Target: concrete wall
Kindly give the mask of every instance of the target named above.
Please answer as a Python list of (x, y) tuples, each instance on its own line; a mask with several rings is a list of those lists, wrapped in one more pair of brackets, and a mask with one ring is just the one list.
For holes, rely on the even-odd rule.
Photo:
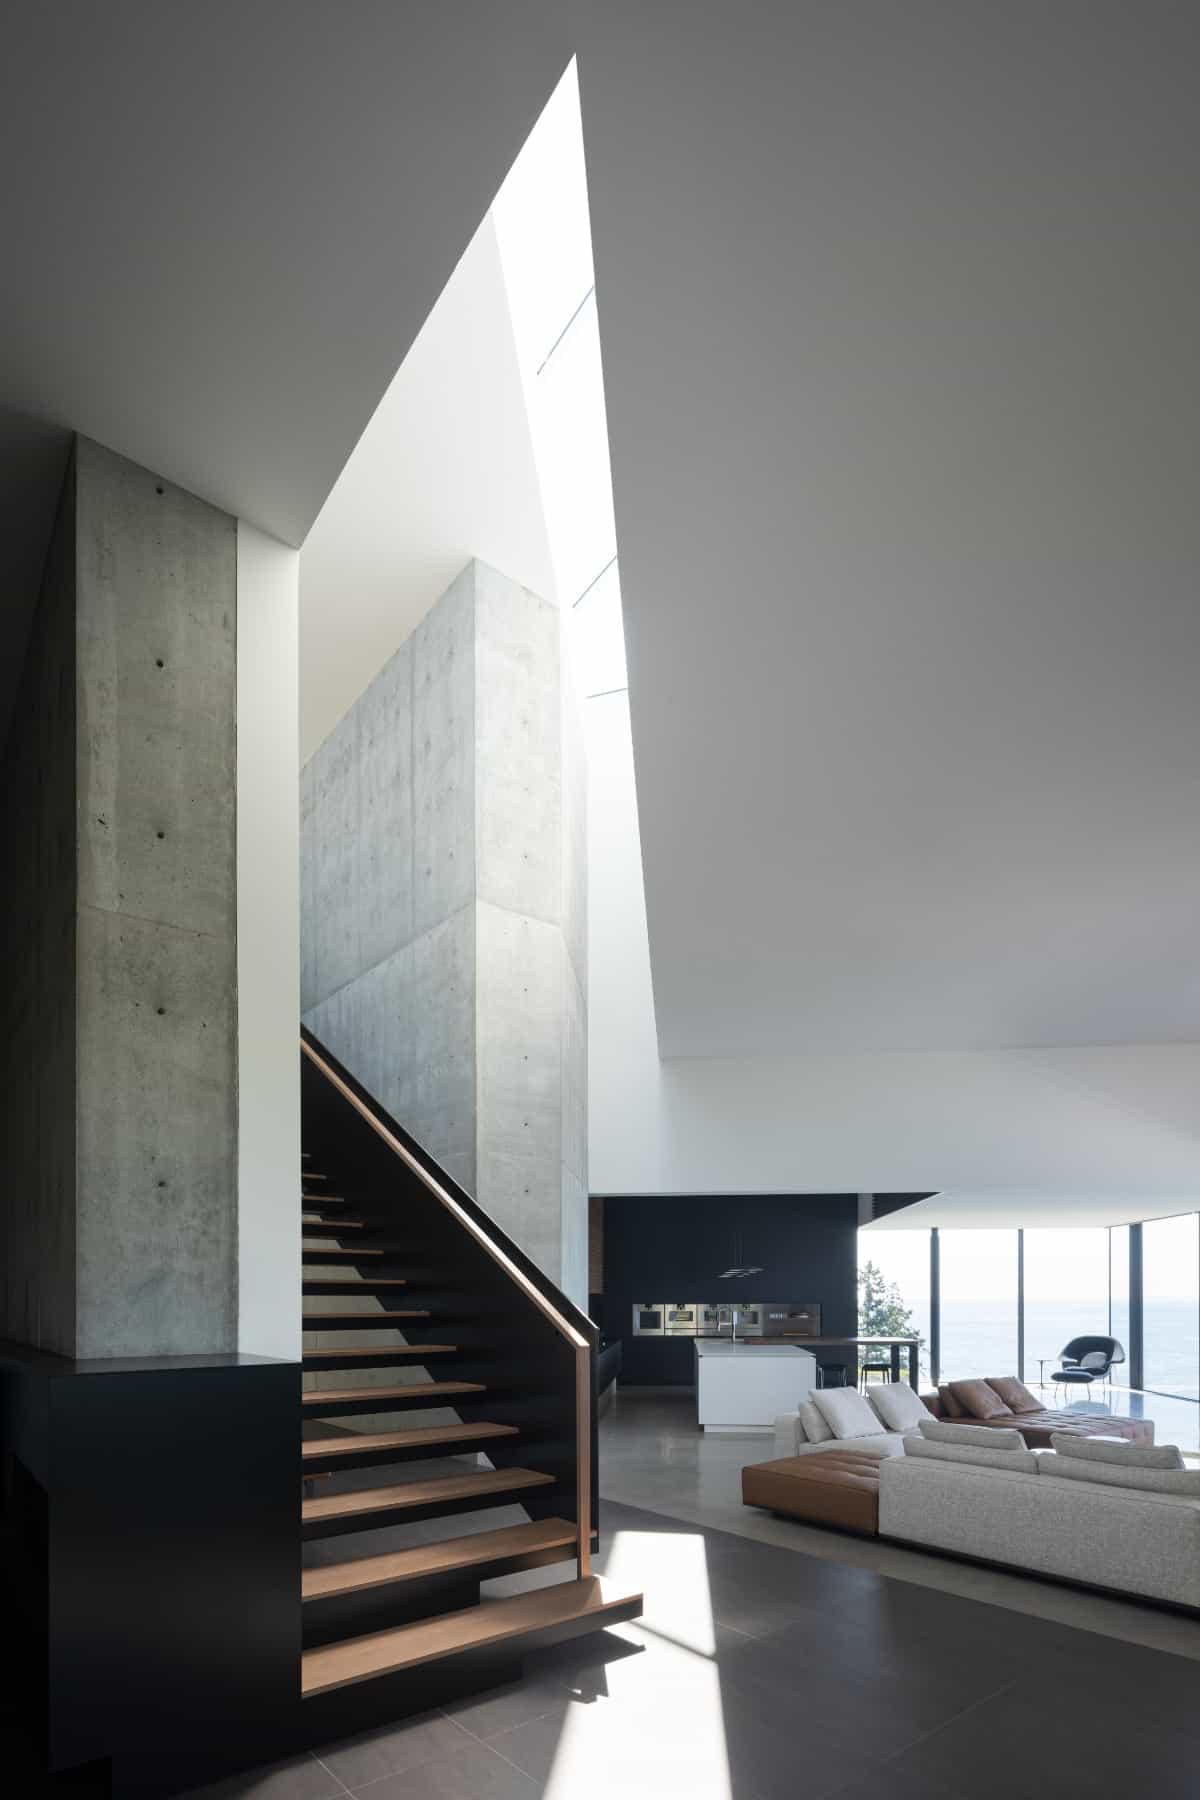
[(238, 1347), (242, 1352), (293, 1359), (299, 1355), (300, 1217), (299, 1213), (300, 1123), (297, 1035), (299, 1013), (298, 678), (298, 552), (239, 520), (237, 540), (237, 725), (238, 1219)]
[(7, 1184), (4, 1329), (25, 1341), (82, 1357), (227, 1351), (237, 1342), (236, 741), (236, 525), (233, 519), (86, 439), (79, 440), (58, 520), (6, 767), (6, 836), (19, 877), (6, 901), (6, 963), (17, 974), (5, 1018), (6, 1103), (15, 1109), (16, 1171)]
[(574, 1298), (586, 1295), (586, 1032), (582, 760), (571, 702), (564, 694), (559, 614), (552, 605), (476, 560), (465, 569), (306, 765), (301, 784), (302, 1002), (304, 1019), (385, 1105)]
[(236, 1347), (237, 1129), (235, 793), (236, 749), (236, 523), (230, 516), (83, 438), (77, 448), (78, 1091), (77, 1355), (94, 1356), (230, 1350)]
[(0, 1203), (0, 1334), (49, 1351), (71, 1353), (75, 1342), (75, 1174), (76, 946), (74, 805), (75, 789), (75, 470), (72, 456), (63, 487), (9, 732), (0, 781), (0, 829), (5, 850), (5, 878), (0, 884), (0, 1104), (2, 1108), (5, 1175)]

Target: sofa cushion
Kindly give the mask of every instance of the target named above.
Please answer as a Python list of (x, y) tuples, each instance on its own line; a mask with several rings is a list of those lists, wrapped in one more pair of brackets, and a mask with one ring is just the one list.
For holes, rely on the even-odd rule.
[(964, 1418), (964, 1409), (952, 1393), (948, 1384), (940, 1384), (938, 1388), (938, 1396), (943, 1415), (947, 1419)]
[(807, 1441), (814, 1444), (834, 1438), (834, 1433), (810, 1397), (800, 1400), (797, 1409), (797, 1416)]
[(869, 1403), (888, 1430), (907, 1431), (919, 1426), (922, 1420), (932, 1416), (924, 1402), (907, 1383), (899, 1382), (872, 1387), (867, 1396)]
[(987, 1385), (994, 1391), (1013, 1413), (1018, 1414), (1042, 1411), (1042, 1403), (1017, 1377), (986, 1378)]
[(951, 1393), (962, 1408), (965, 1415), (982, 1420), (1011, 1414), (1012, 1410), (984, 1379), (971, 1379), (952, 1382), (948, 1385)]
[(812, 1395), (813, 1402), (837, 1439), (844, 1440), (883, 1434), (886, 1429), (867, 1401), (857, 1390), (851, 1388), (820, 1389)]
[(905, 1455), (1009, 1470), (1026, 1474), (1037, 1474), (1042, 1457), (1027, 1449), (998, 1448), (995, 1441), (998, 1434), (992, 1432), (987, 1445), (941, 1441), (925, 1437), (919, 1432), (904, 1437)]
[(1135, 1489), (1148, 1493), (1200, 1500), (1200, 1470), (1182, 1471), (1124, 1467), (1108, 1462), (1054, 1455), (1039, 1458), (1041, 1474), (1115, 1488)]
[(1014, 1427), (1006, 1429), (974, 1424), (930, 1420), (922, 1420), (919, 1426), (920, 1435), (928, 1440), (962, 1446), (970, 1446), (1008, 1453), (1023, 1452), (1026, 1446), (1019, 1430)]
[(1065, 1432), (1055, 1432), (1051, 1439), (1052, 1448), (1060, 1455), (1093, 1462), (1101, 1462), (1124, 1467), (1182, 1472), (1186, 1467), (1180, 1449), (1173, 1445), (1155, 1446), (1125, 1441), (1111, 1442), (1098, 1438), (1081, 1437)]

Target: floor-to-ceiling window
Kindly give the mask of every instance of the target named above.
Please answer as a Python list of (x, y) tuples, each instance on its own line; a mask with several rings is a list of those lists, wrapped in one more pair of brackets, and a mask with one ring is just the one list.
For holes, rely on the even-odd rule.
[(1018, 1234), (1015, 1229), (944, 1229), (939, 1232), (940, 1256), (940, 1380), (1015, 1373), (1018, 1366)]
[(1130, 1227), (1126, 1225), (1109, 1228), (1109, 1333), (1117, 1339), (1125, 1352), (1126, 1361), (1113, 1367), (1111, 1379), (1115, 1385), (1130, 1386), (1131, 1374), (1130, 1246)]
[[(895, 1230), (860, 1232), (858, 1244), (859, 1291), (859, 1330), (877, 1335), (905, 1335), (915, 1332), (920, 1338), (920, 1377), (923, 1385), (930, 1380), (930, 1230)], [(909, 1376), (905, 1363), (902, 1373), (905, 1380)]]
[(1070, 1340), (1083, 1335), (1108, 1335), (1110, 1314), (1109, 1291), (1109, 1235), (1106, 1227), (1026, 1229), (1023, 1234), (1024, 1255), (1025, 1378), (1039, 1379), (1043, 1365), (1047, 1376), (1058, 1366), (1058, 1356)]
[(1142, 1227), (1144, 1383), (1146, 1389), (1193, 1399), (1200, 1397), (1200, 1214), (1190, 1213), (1145, 1221)]

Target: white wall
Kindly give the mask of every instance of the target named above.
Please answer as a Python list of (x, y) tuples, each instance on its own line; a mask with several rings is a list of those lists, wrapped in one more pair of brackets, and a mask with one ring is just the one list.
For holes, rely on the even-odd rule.
[(306, 762), (468, 562), (476, 557), (550, 600), (556, 596), (523, 390), (492, 214), (479, 227), (339, 477), (301, 550), (301, 752)]
[(590, 1187), (596, 1193), (940, 1190), (937, 1200), (921, 1203), (921, 1223), (1127, 1219), (1196, 1204), (1200, 1193), (1200, 1045), (1184, 1045), (658, 1060), (627, 695), (619, 694), (586, 702), (589, 765), (590, 977)]
[(237, 565), (237, 889), (239, 1103), (239, 1351), (296, 1360), (300, 1353), (300, 1222), (299, 943), (298, 552), (240, 520)]

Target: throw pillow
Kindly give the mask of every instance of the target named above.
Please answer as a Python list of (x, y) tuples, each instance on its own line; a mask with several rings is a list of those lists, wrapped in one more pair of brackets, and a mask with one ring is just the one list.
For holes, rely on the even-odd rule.
[(1011, 1453), (1025, 1450), (1024, 1440), (1017, 1428), (993, 1427), (924, 1419), (919, 1426), (920, 1435), (929, 1440), (957, 1445), (968, 1445)]
[(983, 1379), (969, 1379), (949, 1383), (950, 1390), (968, 1416), (980, 1419), (987, 1419), (1011, 1414), (1012, 1410)]
[(817, 1443), (832, 1439), (834, 1433), (810, 1397), (800, 1400), (797, 1409), (797, 1415), (808, 1442)]
[(945, 1418), (951, 1420), (964, 1418), (964, 1410), (946, 1384), (940, 1384), (938, 1388), (938, 1395)]
[(1029, 1413), (1043, 1410), (1043, 1403), (1016, 1377), (986, 1378), (987, 1384), (1015, 1414)]
[[(1022, 1448), (1019, 1452), (1007, 1448), (998, 1450), (991, 1445), (981, 1447), (974, 1444), (947, 1443), (926, 1438), (918, 1433), (905, 1438), (905, 1455), (948, 1462), (998, 1468), (1029, 1475), (1037, 1474), (1041, 1460), (1036, 1453)], [(994, 1438), (1003, 1434), (999, 1432), (989, 1432), (989, 1437)]]
[(857, 1390), (850, 1388), (817, 1390), (812, 1396), (813, 1402), (830, 1428), (834, 1437), (840, 1440), (884, 1434), (885, 1428), (867, 1401)]
[(1041, 1473), (1061, 1479), (1077, 1480), (1111, 1488), (1134, 1489), (1155, 1494), (1185, 1497), (1200, 1501), (1200, 1470), (1181, 1471), (1123, 1467), (1106, 1462), (1054, 1455), (1041, 1458)]
[(908, 1431), (918, 1426), (922, 1420), (932, 1417), (929, 1410), (910, 1385), (900, 1382), (874, 1387), (869, 1390), (867, 1399), (887, 1429), (895, 1431)]
[(1153, 1446), (1124, 1441), (1119, 1443), (1055, 1432), (1051, 1437), (1052, 1448), (1060, 1455), (1084, 1460), (1134, 1468), (1181, 1471), (1186, 1468), (1181, 1451), (1175, 1445)]

